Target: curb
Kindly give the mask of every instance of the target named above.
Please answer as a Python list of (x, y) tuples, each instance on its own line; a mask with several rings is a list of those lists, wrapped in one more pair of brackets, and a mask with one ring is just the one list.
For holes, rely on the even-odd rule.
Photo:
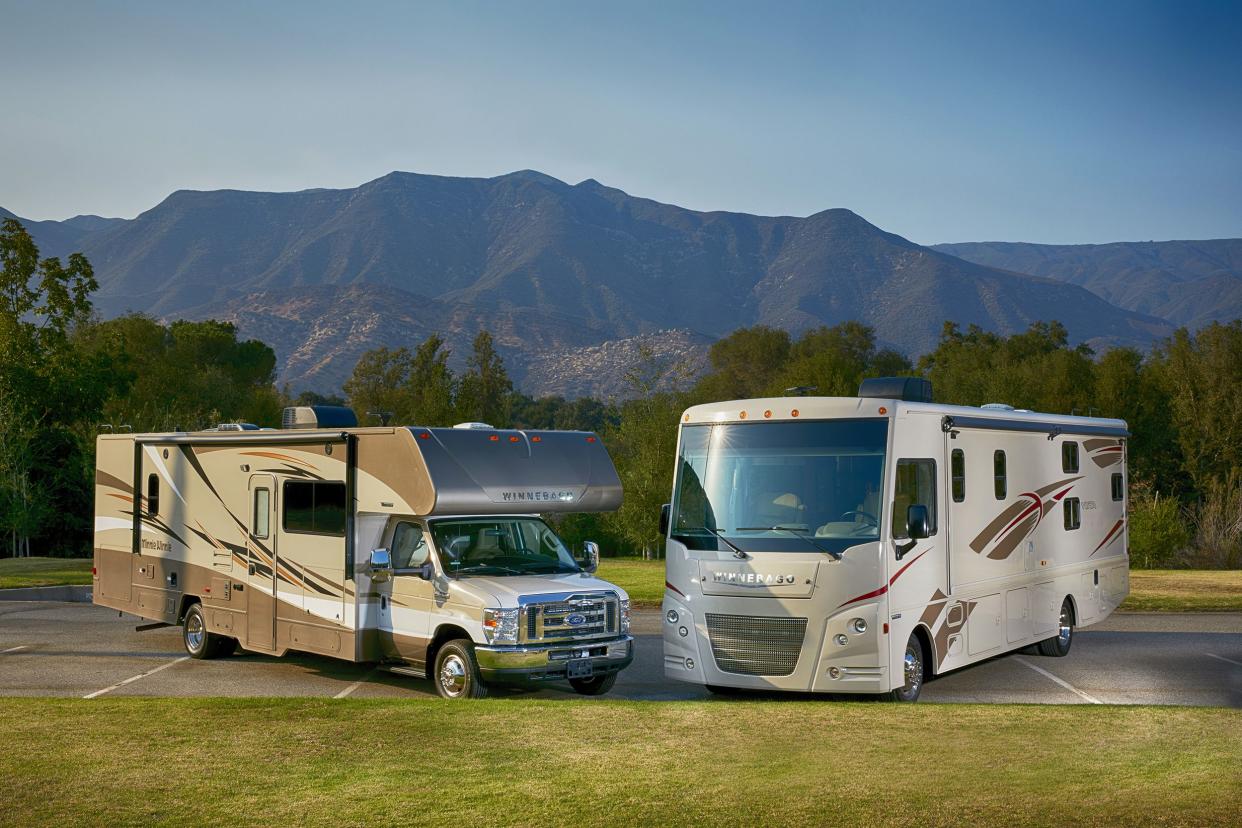
[(41, 601), (87, 603), (92, 602), (93, 587), (85, 585), (73, 585), (71, 586), (58, 586), (0, 589), (0, 601)]

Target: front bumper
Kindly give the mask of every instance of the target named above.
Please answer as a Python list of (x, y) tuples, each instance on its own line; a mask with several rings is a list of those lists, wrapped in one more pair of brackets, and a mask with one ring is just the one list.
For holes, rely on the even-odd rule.
[(527, 683), (567, 680), (567, 664), (572, 660), (576, 662), (589, 661), (592, 676), (601, 676), (618, 672), (629, 666), (633, 659), (633, 637), (627, 636), (608, 640), (532, 646), (511, 646), (475, 645), (475, 653), (483, 681), (503, 683)]

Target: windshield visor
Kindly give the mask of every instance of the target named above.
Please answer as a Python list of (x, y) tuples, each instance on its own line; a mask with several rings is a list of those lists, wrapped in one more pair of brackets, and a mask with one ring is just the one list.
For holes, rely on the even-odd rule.
[(476, 518), (432, 521), (431, 530), (445, 570), (450, 575), (482, 575), (493, 576), (568, 573), (581, 571), (561, 539), (541, 519), (525, 517), (515, 518)]
[(887, 439), (888, 420), (871, 418), (820, 421), (711, 424), (683, 426), (670, 537), (695, 550), (731, 550), (720, 534), (745, 551), (838, 551), (879, 538), (880, 497)]

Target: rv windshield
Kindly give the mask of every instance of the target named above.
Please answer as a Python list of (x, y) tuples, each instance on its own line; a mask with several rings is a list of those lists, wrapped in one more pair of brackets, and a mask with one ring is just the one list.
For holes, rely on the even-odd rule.
[(838, 551), (879, 538), (882, 480), (887, 438), (887, 419), (843, 419), (826, 421), (770, 422), (688, 425), (683, 427), (672, 515), (671, 537), (692, 549), (729, 551), (730, 543), (746, 551)]
[(449, 575), (484, 575), (493, 576), (568, 573), (581, 571), (571, 554), (559, 537), (541, 519), (529, 517), (477, 518), (434, 520), (429, 524), (445, 570)]

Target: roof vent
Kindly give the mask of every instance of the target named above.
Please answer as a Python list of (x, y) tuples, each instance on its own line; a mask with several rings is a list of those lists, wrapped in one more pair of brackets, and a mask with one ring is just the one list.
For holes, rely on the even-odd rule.
[(1001, 403), (990, 403), (980, 406), (981, 410), (1002, 411), (1016, 411), (1012, 405)]
[(911, 402), (930, 403), (932, 399), (932, 386), (930, 381), (919, 377), (877, 377), (863, 380), (859, 387), (858, 396), (862, 398), (874, 398), (900, 400)]
[(483, 430), (494, 430), (493, 426), (489, 424), (481, 422), (464, 422), (453, 425), (453, 428), (458, 429)]
[(282, 416), (282, 429), (347, 428), (357, 427), (357, 419), (353, 409), (343, 406), (317, 405), (307, 406), (285, 407)]

